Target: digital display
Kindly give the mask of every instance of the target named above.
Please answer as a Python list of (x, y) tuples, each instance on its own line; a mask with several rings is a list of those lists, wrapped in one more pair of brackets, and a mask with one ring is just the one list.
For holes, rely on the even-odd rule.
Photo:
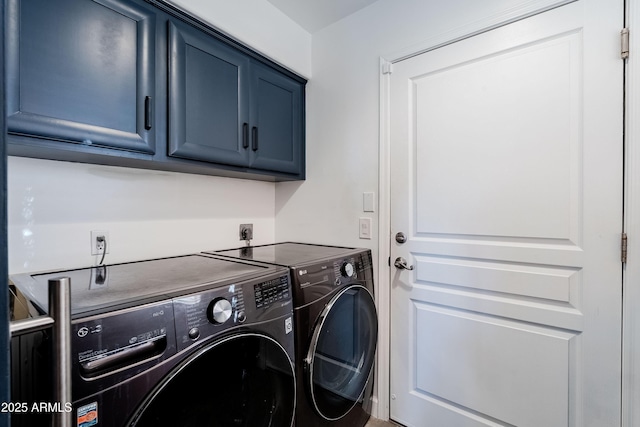
[(283, 276), (269, 281), (254, 285), (254, 291), (256, 308), (264, 308), (275, 302), (282, 300), (289, 299), (290, 295), (289, 281), (287, 276)]

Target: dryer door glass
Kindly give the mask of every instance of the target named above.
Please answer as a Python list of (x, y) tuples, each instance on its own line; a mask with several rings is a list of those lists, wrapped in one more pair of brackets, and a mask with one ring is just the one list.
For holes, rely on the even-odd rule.
[(361, 285), (346, 288), (333, 298), (327, 305), (318, 320), (307, 357), (308, 367), (308, 375), (307, 382), (310, 386), (313, 404), (320, 415), (329, 420), (336, 420), (347, 414), (361, 398), (372, 370), (377, 340), (377, 315), (373, 298), (368, 290)]
[(288, 427), (292, 425), (295, 407), (295, 386), (293, 365), (284, 348), (271, 338), (257, 334), (241, 334), (215, 342), (193, 355), (170, 373), (159, 387), (150, 394), (129, 425), (134, 426), (174, 426), (193, 427), (197, 426), (232, 427)]

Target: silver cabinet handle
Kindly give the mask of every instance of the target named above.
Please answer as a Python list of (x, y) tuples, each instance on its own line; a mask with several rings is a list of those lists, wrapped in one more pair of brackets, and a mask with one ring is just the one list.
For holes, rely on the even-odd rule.
[(394, 266), (399, 269), (413, 270), (414, 268), (414, 266), (409, 266), (408, 267), (407, 262), (403, 257), (399, 257), (395, 259)]

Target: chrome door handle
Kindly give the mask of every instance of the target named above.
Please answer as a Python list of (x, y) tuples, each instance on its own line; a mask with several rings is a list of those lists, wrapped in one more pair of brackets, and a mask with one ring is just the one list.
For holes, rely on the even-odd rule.
[(408, 267), (407, 262), (403, 257), (399, 257), (395, 259), (394, 266), (399, 269), (413, 270), (414, 268), (414, 266), (409, 266)]

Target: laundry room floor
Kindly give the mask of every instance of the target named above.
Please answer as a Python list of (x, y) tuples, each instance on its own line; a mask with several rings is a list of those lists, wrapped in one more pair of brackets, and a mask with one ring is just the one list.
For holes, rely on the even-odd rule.
[(374, 418), (370, 418), (365, 427), (399, 427), (399, 425), (392, 422), (379, 420)]

